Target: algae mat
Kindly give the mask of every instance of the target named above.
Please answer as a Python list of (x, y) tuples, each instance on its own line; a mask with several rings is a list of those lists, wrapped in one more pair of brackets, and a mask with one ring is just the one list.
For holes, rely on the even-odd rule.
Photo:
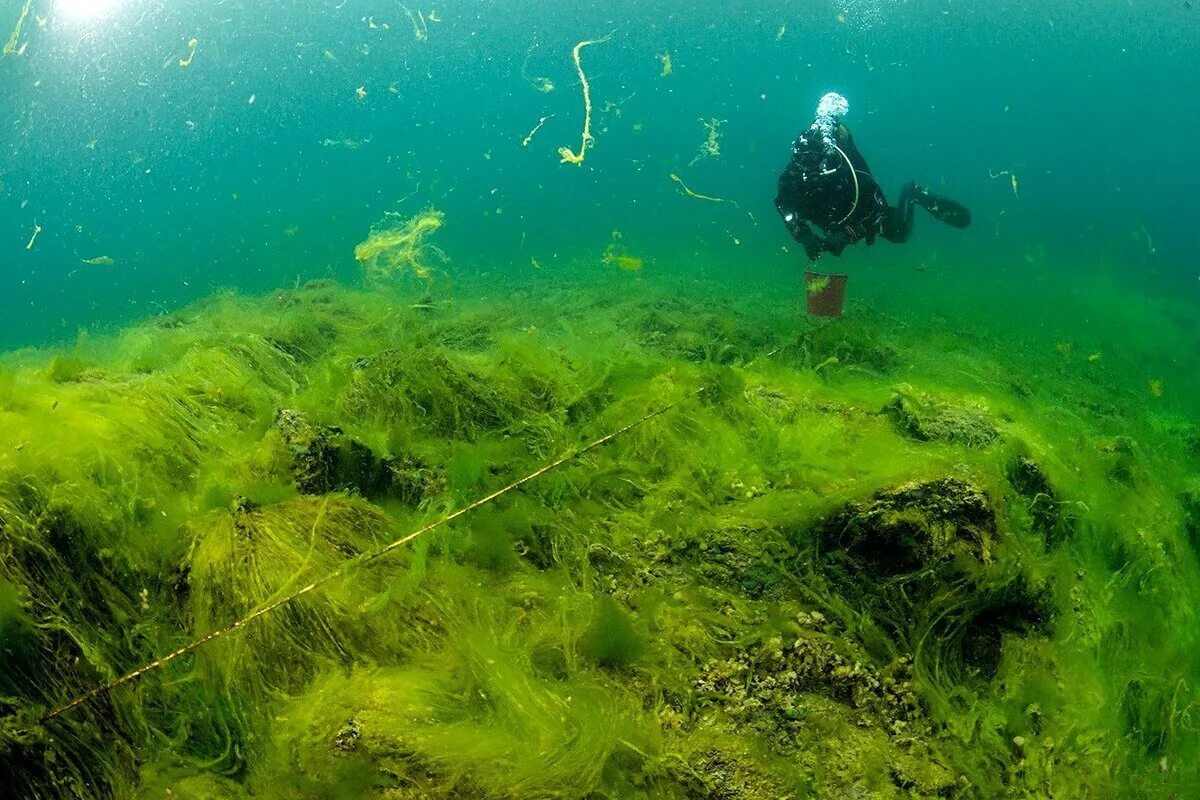
[[(0, 778), (12, 797), (745, 798), (1184, 797), (1198, 788), (1196, 554), (1200, 540), (1200, 433), (1186, 409), (1147, 406), (1144, 378), (1114, 367), (1099, 381), (1085, 357), (1049, 343), (1035, 352), (960, 337), (860, 309), (835, 325), (808, 323), (783, 301), (714, 301), (715, 291), (648, 286), (637, 296), (605, 286), (488, 287), (487, 299), (353, 290), (321, 282), (255, 299), (230, 294), (64, 350), (11, 353), (0, 370)], [(46, 711), (236, 620), (604, 434), (701, 389), (698, 397), (390, 555), (367, 564), (156, 671), (47, 721)]]

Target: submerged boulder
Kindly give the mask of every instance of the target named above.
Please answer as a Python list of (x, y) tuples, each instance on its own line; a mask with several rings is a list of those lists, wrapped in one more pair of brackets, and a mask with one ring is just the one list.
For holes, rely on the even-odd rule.
[[(929, 744), (932, 727), (917, 694), (911, 661), (901, 656), (879, 667), (862, 649), (843, 637), (812, 628), (823, 623), (822, 614), (803, 612), (790, 632), (760, 641), (724, 659), (713, 660), (704, 665), (694, 685), (706, 720), (712, 720), (709, 709), (719, 709), (721, 719), (740, 730), (751, 729), (779, 756), (797, 760), (807, 777), (802, 797), (857, 797), (860, 779), (871, 764), (887, 762), (889, 773), (878, 777), (913, 798), (943, 797), (954, 785), (954, 773), (938, 764)], [(741, 798), (797, 796), (777, 786), (774, 794), (752, 790), (769, 788), (767, 783), (737, 765), (736, 755), (700, 760), (701, 765), (716, 768), (736, 784), (746, 786), (747, 791), (726, 793), (710, 790), (695, 796)]]
[(1192, 481), (1182, 494), (1180, 498), (1184, 513), (1184, 529), (1187, 540), (1197, 557), (1200, 557), (1200, 477)]
[(1143, 476), (1144, 472), (1138, 453), (1139, 447), (1137, 441), (1129, 436), (1120, 435), (1096, 440), (1094, 444), (1098, 460), (1111, 480), (1132, 489)]
[(996, 535), (996, 514), (985, 494), (971, 482), (949, 477), (923, 482), (915, 482), (879, 492), (869, 501), (850, 504), (824, 521), (819, 528), (822, 551), (847, 554), (876, 575), (898, 575), (964, 556), (978, 563), (988, 562)]
[(1019, 456), (1008, 464), (1006, 472), (1009, 482), (1024, 501), (1029, 515), (1031, 529), (1042, 537), (1047, 547), (1053, 547), (1071, 534), (1075, 521), (1062, 510), (1062, 501), (1042, 467), (1036, 461), (1024, 456)]
[(908, 437), (922, 441), (938, 441), (980, 448), (988, 446), (1000, 437), (1000, 430), (989, 412), (983, 406), (967, 402), (953, 403), (931, 395), (902, 388), (896, 392), (882, 411), (892, 418), (900, 432)]
[(282, 442), (289, 471), (297, 491), (307, 495), (320, 495), (336, 491), (351, 491), (369, 499), (387, 497), (411, 506), (417, 506), (427, 498), (445, 490), (445, 480), (441, 469), (429, 464), (418, 455), (407, 452), (388, 457), (379, 457), (366, 445), (345, 435), (339, 427), (314, 425), (302, 412), (281, 408), (276, 414), (273, 432)]
[[(844, 600), (851, 606), (862, 608), (902, 646), (913, 647), (913, 655), (928, 671), (955, 683), (990, 679), (999, 667), (1003, 635), (1010, 633), (1027, 634), (1042, 630), (1052, 615), (1048, 590), (1031, 580), (1020, 563), (998, 561), (992, 556), (1002, 535), (996, 510), (988, 496), (975, 484), (958, 478), (947, 477), (879, 491), (870, 500), (852, 503), (825, 519), (817, 528), (821, 568)], [(912, 642), (926, 641), (924, 650)]]

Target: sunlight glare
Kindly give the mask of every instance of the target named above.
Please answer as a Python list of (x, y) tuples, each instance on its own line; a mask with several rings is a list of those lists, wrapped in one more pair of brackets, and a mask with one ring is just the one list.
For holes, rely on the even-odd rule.
[(112, 10), (117, 4), (118, 0), (56, 0), (54, 8), (57, 13), (65, 17), (76, 20), (84, 20), (98, 17)]

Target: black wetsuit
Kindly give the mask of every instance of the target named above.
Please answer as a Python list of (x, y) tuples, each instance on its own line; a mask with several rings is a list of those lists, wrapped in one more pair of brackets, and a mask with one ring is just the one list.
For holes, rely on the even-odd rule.
[(828, 146), (817, 128), (807, 129), (794, 141), (791, 160), (779, 178), (776, 207), (793, 238), (803, 246), (810, 259), (816, 261), (824, 251), (839, 256), (846, 246), (862, 240), (871, 245), (878, 235), (895, 243), (907, 242), (913, 227), (913, 208), (919, 204), (940, 220), (957, 227), (966, 227), (970, 221), (970, 212), (958, 203), (934, 195), (912, 182), (902, 189), (898, 206), (890, 206), (864, 158), (856, 146), (848, 128), (838, 123), (834, 131), (834, 146)]

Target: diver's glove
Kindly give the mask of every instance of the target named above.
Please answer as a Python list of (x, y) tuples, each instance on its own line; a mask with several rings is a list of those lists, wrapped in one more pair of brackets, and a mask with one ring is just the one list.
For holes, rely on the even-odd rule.
[(810, 261), (814, 263), (820, 259), (823, 249), (823, 242), (814, 238), (804, 242), (804, 246), (805, 252)]

